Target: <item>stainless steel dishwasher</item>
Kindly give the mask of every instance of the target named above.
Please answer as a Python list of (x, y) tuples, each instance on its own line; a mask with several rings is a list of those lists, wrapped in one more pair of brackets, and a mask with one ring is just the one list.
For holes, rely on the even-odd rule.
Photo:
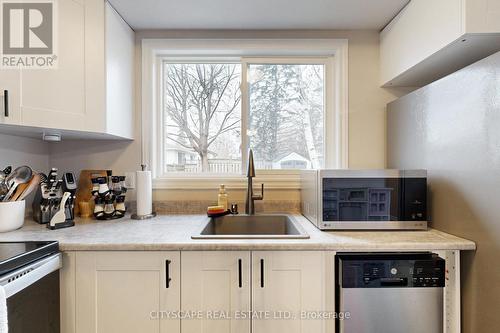
[(356, 254), (339, 254), (337, 264), (337, 311), (343, 313), (344, 319), (337, 321), (337, 332), (348, 333), (443, 333), (443, 288), (445, 284), (445, 261), (437, 255), (432, 253), (358, 253)]

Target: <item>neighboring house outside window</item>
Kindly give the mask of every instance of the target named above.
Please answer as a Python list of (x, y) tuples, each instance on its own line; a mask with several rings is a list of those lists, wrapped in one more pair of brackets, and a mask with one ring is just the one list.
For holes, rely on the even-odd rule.
[[(263, 173), (267, 170), (286, 173), (286, 170), (294, 170), (333, 167), (342, 164), (338, 161), (340, 117), (337, 109), (341, 103), (335, 99), (341, 87), (334, 76), (336, 55), (290, 55), (278, 48), (273, 50), (274, 56), (268, 56), (269, 50), (263, 49), (262, 56), (247, 56), (248, 51), (242, 49), (241, 56), (225, 56), (215, 54), (188, 56), (177, 50), (170, 56), (167, 51), (155, 57), (154, 65), (158, 76), (156, 94), (152, 96), (158, 113), (149, 117), (157, 124), (151, 127), (155, 150), (145, 147), (146, 152), (154, 152), (152, 157), (155, 161), (155, 178), (188, 175), (239, 175), (244, 174), (248, 147), (253, 149), (256, 168)], [(305, 46), (304, 52), (316, 53)], [(317, 45), (328, 45), (323, 40)]]

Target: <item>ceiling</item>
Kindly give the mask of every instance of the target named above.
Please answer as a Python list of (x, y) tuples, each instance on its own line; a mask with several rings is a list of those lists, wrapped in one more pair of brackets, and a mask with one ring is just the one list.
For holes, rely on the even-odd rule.
[(350, 29), (382, 29), (410, 0), (139, 0), (109, 0), (113, 6), (134, 30), (153, 29), (333, 29), (337, 30)]

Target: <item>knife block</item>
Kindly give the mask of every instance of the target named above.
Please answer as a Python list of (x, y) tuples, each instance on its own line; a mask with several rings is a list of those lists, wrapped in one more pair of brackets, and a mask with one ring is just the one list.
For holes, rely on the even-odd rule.
[[(64, 188), (60, 188), (55, 191), (48, 191), (45, 183), (43, 181), (38, 187), (36, 191), (32, 206), (33, 213), (33, 217), (35, 221), (41, 224), (46, 224), (50, 222), (55, 213), (59, 210), (60, 202), (64, 192)], [(65, 208), (66, 221), (74, 221), (74, 195), (72, 195), (66, 203)]]

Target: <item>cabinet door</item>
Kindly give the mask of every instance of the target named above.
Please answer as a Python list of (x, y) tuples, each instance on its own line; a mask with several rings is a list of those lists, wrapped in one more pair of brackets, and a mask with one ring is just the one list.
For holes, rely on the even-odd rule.
[(252, 323), (252, 333), (272, 333), (276, 332), (297, 333), (307, 333), (312, 332), (319, 333), (334, 330), (334, 320), (315, 319), (315, 316), (320, 314), (328, 316), (333, 315), (334, 307), (334, 280), (333, 276), (334, 262), (333, 254), (321, 251), (259, 251), (252, 253), (252, 308), (255, 313), (260, 314)]
[[(86, 49), (90, 47), (89, 43), (100, 43), (99, 38), (89, 39), (94, 28), (89, 25), (95, 25), (98, 18), (102, 21), (97, 27), (102, 29), (100, 34), (104, 36), (104, 2), (100, 0), (100, 7), (93, 8), (93, 0), (68, 0), (57, 2), (57, 32), (54, 36), (57, 42), (57, 46), (55, 50), (57, 57), (57, 68), (51, 69), (21, 69), (21, 99), (22, 125), (73, 130), (92, 130), (97, 131), (105, 128), (105, 119), (104, 108), (97, 109), (87, 106), (86, 81), (92, 79), (87, 77), (87, 64), (91, 61)], [(104, 64), (104, 54), (103, 45), (101, 45), (100, 63)], [(104, 82), (104, 70), (101, 70), (101, 81)], [(99, 116), (95, 117), (96, 111), (102, 112)], [(92, 97), (97, 100), (97, 95)]]
[[(20, 71), (16, 69), (0, 69), (0, 124), (20, 124), (21, 120), (20, 101)], [(7, 91), (7, 98), (5, 95), (5, 91)]]
[[(133, 138), (134, 134), (134, 67), (135, 37), (134, 32), (109, 3), (106, 3), (106, 101), (106, 132), (118, 136), (128, 138)], [(97, 92), (92, 92), (93, 96)]]
[(250, 319), (240, 317), (244, 314), (249, 314), (250, 308), (250, 252), (241, 252), (233, 251), (229, 252), (217, 251), (189, 252), (182, 252), (182, 277), (181, 308), (184, 313), (199, 312), (199, 316), (182, 320), (182, 333), (241, 333), (250, 332)]
[(76, 333), (107, 333), (111, 332), (130, 333), (142, 332), (147, 333), (159, 332), (166, 333), (180, 332), (180, 321), (161, 314), (178, 312), (180, 299), (180, 252), (76, 252), (76, 291), (75, 295), (76, 303)]

